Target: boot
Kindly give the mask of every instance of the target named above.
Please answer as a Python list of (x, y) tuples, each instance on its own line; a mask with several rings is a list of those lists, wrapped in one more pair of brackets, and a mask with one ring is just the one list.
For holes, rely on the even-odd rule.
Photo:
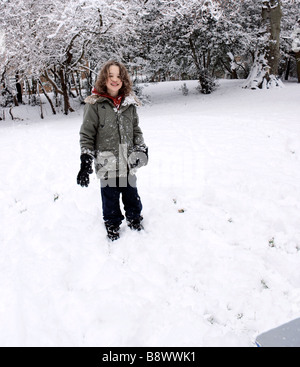
[(127, 223), (129, 227), (131, 230), (140, 231), (144, 230), (144, 228), (142, 224), (141, 223), (142, 219), (143, 221), (143, 217), (139, 217), (139, 218), (131, 220), (127, 220)]
[(118, 240), (120, 238), (119, 229), (120, 231), (120, 226), (116, 224), (108, 224), (106, 223), (105, 225), (106, 227), (108, 240), (109, 238), (112, 241)]

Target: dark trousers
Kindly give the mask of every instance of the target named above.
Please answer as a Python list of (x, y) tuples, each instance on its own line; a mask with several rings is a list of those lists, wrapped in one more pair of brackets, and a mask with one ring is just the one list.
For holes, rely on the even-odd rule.
[(120, 206), (120, 197), (122, 194), (122, 201), (124, 206), (126, 218), (128, 221), (137, 220), (141, 218), (142, 205), (140, 197), (139, 197), (136, 185), (136, 176), (129, 175), (129, 177), (125, 177), (114, 179), (105, 180), (101, 180), (101, 192), (103, 212), (103, 217), (105, 224), (110, 225), (120, 225), (124, 218), (121, 211)]

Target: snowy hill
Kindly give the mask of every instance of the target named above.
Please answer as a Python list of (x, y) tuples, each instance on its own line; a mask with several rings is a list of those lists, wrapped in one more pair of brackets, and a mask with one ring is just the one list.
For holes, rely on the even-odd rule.
[(183, 96), (180, 90), (183, 82), (170, 82), (145, 86), (144, 93), (150, 95), (152, 103), (139, 109), (140, 121), (149, 149), (150, 159), (149, 166), (141, 169), (138, 175), (138, 186), (144, 207), (145, 233), (132, 233), (123, 223), (120, 240), (112, 244), (107, 243), (102, 222), (99, 183), (95, 175), (88, 190), (75, 185), (79, 165), (79, 132), (82, 116), (82, 109), (68, 116), (51, 117), (50, 111), (43, 121), (39, 120), (38, 111), (25, 106), (12, 111), (24, 121), (0, 122), (0, 201), (1, 228), (0, 233), (0, 346), (252, 346), (256, 335), (299, 316), (300, 312), (300, 104), (300, 89), (298, 83), (287, 83), (284, 88), (267, 91), (249, 91), (241, 88), (242, 81), (221, 81), (219, 89), (208, 97), (195, 92), (197, 82), (187, 82), (189, 96)]

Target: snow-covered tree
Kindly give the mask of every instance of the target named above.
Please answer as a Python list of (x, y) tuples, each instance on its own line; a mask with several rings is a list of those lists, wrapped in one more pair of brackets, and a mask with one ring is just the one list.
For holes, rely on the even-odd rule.
[(72, 110), (69, 102), (70, 86), (75, 79), (74, 74), (90, 70), (88, 57), (93, 49), (98, 51), (97, 45), (102, 42), (107, 45), (115, 38), (122, 35), (131, 4), (128, 0), (94, 0), (90, 1), (80, 0), (50, 0), (46, 2), (38, 2), (34, 0), (13, 0), (3, 0), (0, 6), (0, 11), (3, 16), (0, 21), (0, 29), (5, 29), (5, 51), (1, 58), (3, 70), (17, 72), (24, 81), (30, 75), (30, 85), (36, 89), (37, 84), (42, 78), (52, 85), (55, 92), (63, 97), (65, 114)]
[(278, 77), (279, 72), (278, 71), (280, 56), (280, 36), (282, 13), (281, 0), (262, 0), (261, 8), (262, 10), (262, 16), (260, 30), (260, 34), (258, 38), (258, 47), (253, 66), (248, 79), (245, 85), (245, 88), (257, 89), (258, 88), (269, 88), (273, 86), (281, 86), (282, 83)]
[(300, 17), (292, 33), (292, 37), (291, 35), (292, 41), (292, 51), (295, 53), (297, 68), (298, 81), (300, 84)]
[[(289, 62), (299, 59), (297, 44), (298, 34), (297, 18), (300, 8), (300, 0), (118, 0), (50, 0), (46, 2), (38, 2), (34, 0), (0, 0), (0, 84), (3, 104), (22, 101), (20, 84), (25, 84), (29, 103), (35, 103), (39, 88), (44, 91), (55, 113), (54, 104), (63, 103), (63, 111), (67, 114), (71, 109), (70, 96), (82, 97), (90, 92), (100, 67), (108, 59), (115, 58), (125, 63), (135, 77), (156, 81), (171, 79), (199, 78), (202, 93), (210, 93), (213, 88), (215, 76), (219, 77), (244, 78), (248, 76), (247, 88), (261, 88), (280, 84), (278, 74), (282, 75)], [(55, 103), (52, 102), (45, 89), (46, 85), (54, 91)]]
[(44, 67), (43, 75), (53, 86), (58, 93), (63, 94), (65, 103), (65, 113), (71, 108), (68, 104), (68, 99), (70, 79), (75, 72), (90, 71), (88, 60), (92, 52), (96, 53), (95, 58), (99, 52), (98, 45), (102, 43), (108, 45), (109, 43), (108, 39), (122, 35), (124, 22), (122, 18), (126, 18), (128, 7), (128, 2), (124, 1), (102, 0), (96, 0), (89, 2), (82, 0), (75, 2), (71, 0), (66, 0), (61, 12), (57, 9), (54, 23), (55, 27), (52, 33), (47, 36), (48, 42), (56, 45), (56, 50), (59, 45), (58, 51), (48, 60), (48, 65)]
[(298, 22), (300, 18), (300, 0), (282, 0), (282, 6), (283, 16), (282, 20), (281, 41), (281, 60), (279, 70), (281, 76), (284, 76), (285, 80), (288, 80), (289, 76), (297, 77), (296, 54), (292, 51), (293, 46), (292, 45), (294, 36), (294, 32), (297, 27)]
[[(209, 49), (209, 46), (204, 46), (204, 44), (210, 36), (204, 31), (211, 29), (211, 22), (216, 22), (221, 15), (221, 11), (216, 1), (194, 0), (180, 0), (164, 1), (150, 0), (144, 2), (141, 12), (142, 16), (139, 23), (137, 24), (140, 41), (136, 50), (134, 60), (142, 60), (148, 74), (155, 80), (162, 80), (176, 76), (178, 78), (195, 77), (199, 77), (203, 93), (211, 93), (211, 87), (209, 85), (211, 81), (211, 73), (208, 71), (209, 56), (203, 64), (204, 57), (198, 55), (206, 48)], [(206, 38), (204, 39), (200, 36), (201, 29)]]
[(231, 0), (225, 0), (221, 3), (223, 11), (223, 15), (218, 24), (218, 26), (215, 32), (217, 35), (216, 39), (218, 40), (217, 45), (217, 64), (232, 78), (244, 78), (248, 76), (250, 67), (253, 63), (257, 42), (257, 36), (259, 32), (259, 26), (261, 17), (261, 13), (260, 9), (257, 5), (257, 0), (245, 0), (241, 1)]

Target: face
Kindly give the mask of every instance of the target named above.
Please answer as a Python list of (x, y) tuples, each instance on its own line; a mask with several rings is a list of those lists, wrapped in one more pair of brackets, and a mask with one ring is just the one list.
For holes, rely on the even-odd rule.
[(112, 65), (111, 67), (110, 65), (108, 78), (106, 84), (108, 94), (114, 97), (118, 96), (120, 90), (123, 84), (120, 75), (120, 69), (118, 66), (114, 65)]

